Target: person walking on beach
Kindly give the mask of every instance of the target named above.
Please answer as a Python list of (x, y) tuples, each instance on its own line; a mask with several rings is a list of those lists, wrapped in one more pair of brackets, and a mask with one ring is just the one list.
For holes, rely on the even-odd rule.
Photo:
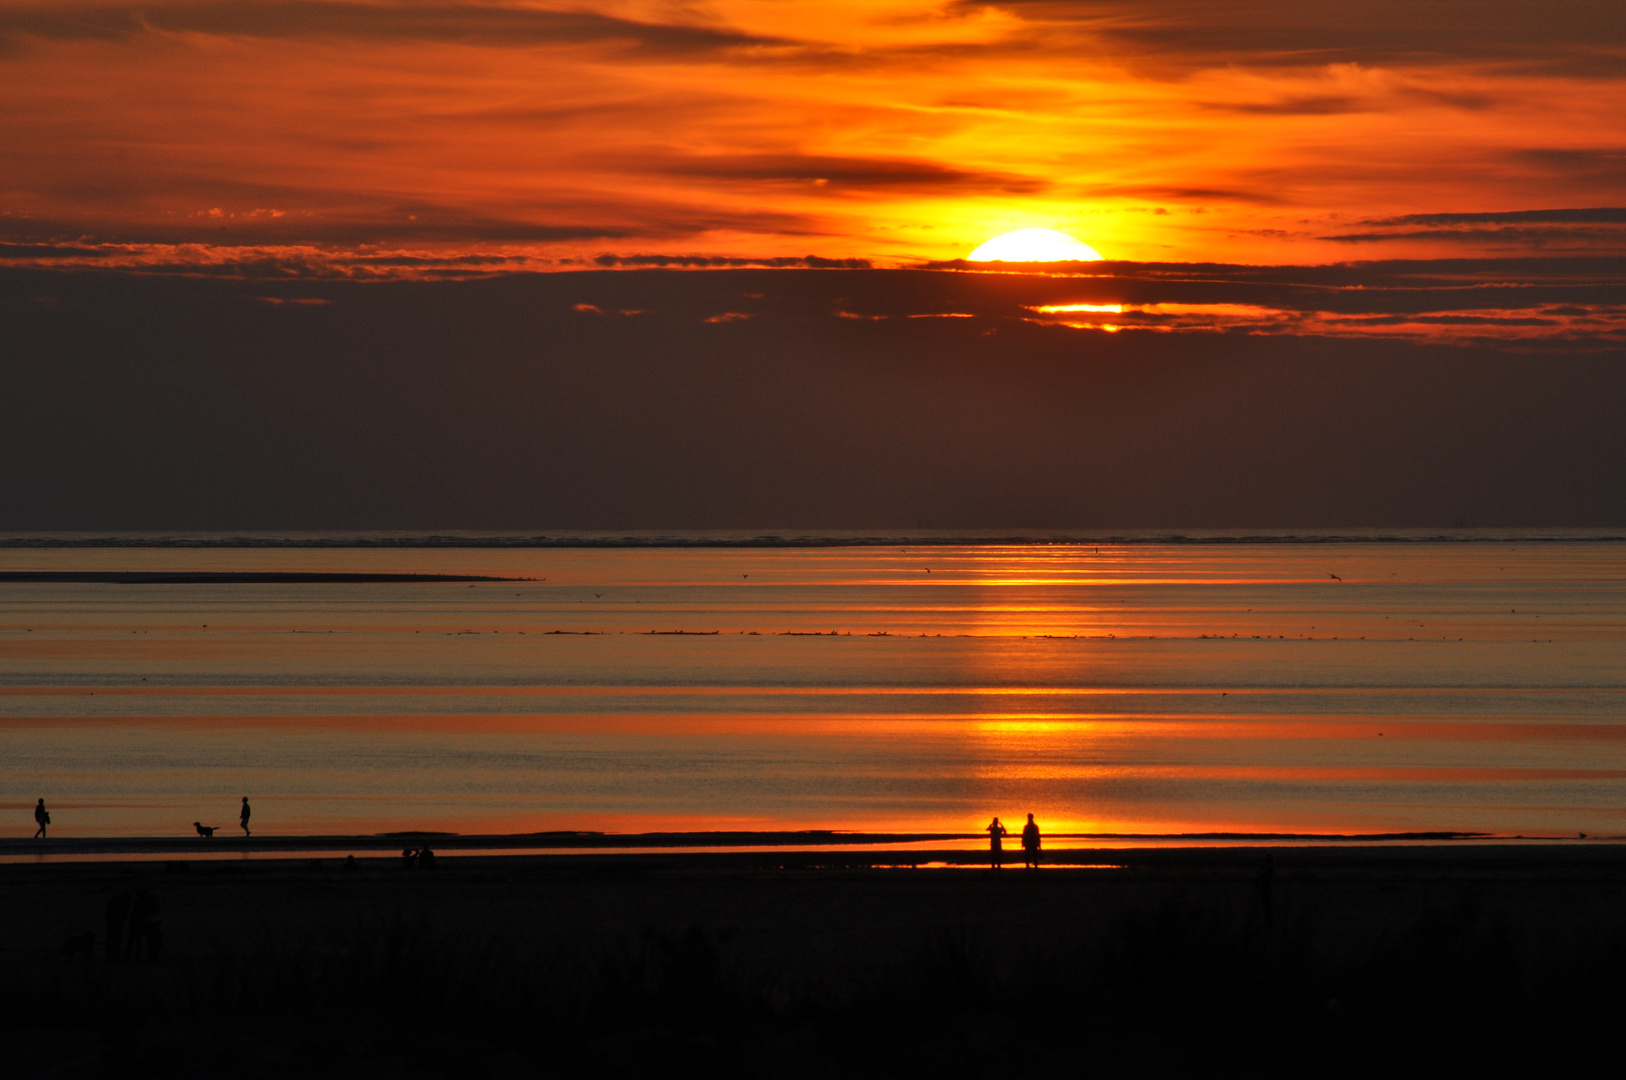
[(37, 829), (34, 838), (46, 838), (47, 827), (50, 823), (50, 817), (44, 803), (43, 796), (38, 801), (34, 811), (34, 819), (37, 825)]
[(1027, 822), (1022, 831), (1022, 845), (1024, 852), (1025, 868), (1037, 870), (1040, 846), (1040, 830), (1035, 821), (1033, 813), (1028, 813)]
[(991, 865), (994, 870), (1002, 869), (1002, 838), (1006, 835), (1007, 831), (996, 815), (986, 830), (990, 836), (990, 845)]
[(251, 809), (246, 795), (242, 799), (240, 813), (240, 825), (246, 836), (251, 835), (249, 827), (249, 822), (251, 815)]

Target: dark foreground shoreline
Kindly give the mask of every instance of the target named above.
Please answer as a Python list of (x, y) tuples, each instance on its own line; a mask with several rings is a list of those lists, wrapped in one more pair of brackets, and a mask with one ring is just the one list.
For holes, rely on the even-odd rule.
[[(415, 831), (357, 835), (243, 836), (226, 826), (216, 836), (0, 838), (0, 859), (42, 855), (66, 857), (116, 857), (122, 855), (212, 855), (226, 853), (390, 852), (403, 847), (428, 845), (441, 851), (543, 851), (637, 849), (695, 850), (748, 847), (792, 848), (870, 847), (964, 842), (974, 850), (958, 853), (970, 861), (987, 862), (986, 839), (979, 833), (919, 833), (812, 830), (622, 833), (563, 831), (510, 834), (467, 834)], [(1326, 834), (1216, 832), (1175, 834), (1098, 833), (1086, 834), (1050, 834), (1049, 842), (1061, 846), (1051, 857), (1068, 859), (1095, 843), (1112, 842), (1147, 845), (1380, 844), (1494, 840), (1482, 834), (1458, 832), (1418, 832), (1371, 834)], [(926, 857), (922, 851), (914, 851), (907, 858)], [(1561, 838), (1530, 838), (1554, 843)], [(1017, 851), (1012, 838), (1009, 851)]]
[(286, 571), (0, 571), (0, 584), (112, 584), (135, 585), (234, 585), (287, 584), (413, 584), (514, 582), (527, 579), (492, 576), (428, 573), (321, 572)]
[[(985, 853), (890, 848), (467, 855), (414, 865), (396, 853), (375, 857), (116, 860), (0, 864), (0, 1023), (19, 1077), (164, 1076), (1199, 1076), (1551, 1074), (1579, 1066), (1588, 1052), (1618, 1053), (1613, 1034), (1626, 998), (1626, 844), (1457, 844), (1085, 849), (1056, 854), (1074, 862), (1037, 871), (955, 868)], [(110, 898), (146, 890), (160, 906), (163, 947), (156, 959), (106, 960), (103, 914)], [(60, 948), (87, 930), (99, 935), (91, 957)], [(1261, 879), (1267, 850), (1276, 871)]]

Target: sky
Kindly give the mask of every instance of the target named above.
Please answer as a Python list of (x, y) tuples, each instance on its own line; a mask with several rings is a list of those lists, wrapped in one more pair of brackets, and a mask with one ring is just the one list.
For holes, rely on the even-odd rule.
[[(1626, 19), (1606, 2), (1181, 0), (463, 3), (452, 0), (172, 0), (149, 4), (0, 1), (0, 530), (244, 528), (1091, 528), (1626, 525)], [(1100, 251), (1103, 261), (1029, 267), (964, 261), (986, 239), (1017, 228), (1061, 229)]]
[(1626, 20), (1609, 0), (1361, 0), (1333, 5), (1284, 0), (723, 0), (719, 2), (475, 3), (440, 0), (172, 0), (154, 3), (4, 0), (0, 12), (0, 232), (15, 245), (80, 243), (120, 262), (240, 261), (254, 252), (346, 264), (369, 255), (502, 258), (533, 269), (604, 256), (862, 259), (883, 267), (957, 258), (992, 236), (1020, 227), (1060, 228), (1117, 260), (1276, 264), (1617, 250), (1626, 224)]

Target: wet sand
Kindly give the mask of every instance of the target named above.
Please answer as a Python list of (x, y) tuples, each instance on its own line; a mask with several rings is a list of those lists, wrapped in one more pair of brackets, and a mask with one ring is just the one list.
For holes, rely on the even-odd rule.
[[(245, 835), (224, 825), (214, 836), (80, 837), (0, 838), (0, 861), (22, 861), (41, 856), (51, 859), (99, 858), (105, 861), (125, 856), (170, 855), (181, 858), (230, 854), (252, 855), (392, 852), (405, 846), (429, 845), (442, 852), (524, 851), (534, 853), (579, 850), (651, 849), (694, 850), (745, 848), (900, 848), (884, 855), (889, 866), (923, 857), (905, 849), (926, 846), (966, 863), (987, 862), (986, 837), (979, 833), (877, 832), (811, 830), (616, 833), (569, 831), (489, 834), (407, 831), (365, 835)], [(1131, 846), (1330, 844), (1354, 845), (1486, 840), (1477, 833), (1414, 832), (1387, 834), (1204, 833), (1173, 834), (1053, 833), (1046, 837), (1049, 860), (1066, 863), (1091, 862), (1094, 845)], [(1015, 850), (1017, 838), (1011, 837), (1006, 850)]]
[[(628, 832), (815, 828), (955, 832), (1031, 810), (1050, 832), (1475, 832), (1499, 835), (1626, 835), (1626, 690), (1619, 675), (1626, 638), (1626, 561), (1613, 540), (1533, 544), (1488, 533), (1470, 543), (1178, 543), (706, 549), (0, 548), (0, 572), (192, 584), (98, 584), (86, 578), (0, 584), (0, 809), (22, 836), (42, 795), (65, 835), (183, 835), (195, 819), (233, 831), (240, 796), (251, 796), (257, 832), (367, 834), (414, 828), (480, 834), (566, 829)], [(428, 582), (424, 575), (528, 580)]]
[[(228, 1066), (261, 1075), (631, 1075), (696, 1054), (719, 1075), (930, 1075), (969, 1061), (968, 1075), (1068, 1075), (1068, 1040), (1087, 1032), (1098, 1069), (1109, 1076), (1233, 1074), (1249, 1050), (1190, 1035), (1199, 1017), (1232, 1015), (1228, 994), (1252, 1002), (1226, 1030), (1255, 1021), (1316, 1054), (1358, 1029), (1419, 1039), (1422, 1009), (1501, 1026), (1514, 1012), (1535, 1046), (1547, 1030), (1528, 1005), (1556, 979), (1601, 1009), (1617, 1007), (1626, 915), (1626, 844), (1564, 844), (1075, 849), (1040, 872), (965, 868), (987, 857), (981, 850), (750, 851), (442, 856), (427, 870), (392, 856), (342, 858), (11, 863), (0, 867), (0, 966), (12, 995), (4, 1004), (29, 1075), (203, 1075)], [(115, 893), (144, 888), (160, 900), (165, 947), (158, 961), (123, 964), (57, 953), (69, 936), (103, 929), (102, 908)], [(1048, 1003), (1069, 1003), (1045, 1031), (1008, 1044), (1003, 1033)], [(388, 979), (357, 975), (404, 956), (419, 957)], [(1275, 863), (1267, 920), (1259, 875), (1267, 850)], [(897, 1026), (867, 1029), (862, 1018), (897, 1009)], [(564, 1053), (554, 1022), (581, 1037)], [(392, 985), (427, 983), (405, 1002)], [(1166, 1021), (1186, 1032), (1146, 1038)], [(485, 1021), (510, 1006), (522, 1020)], [(1201, 1004), (1179, 989), (1202, 985)]]

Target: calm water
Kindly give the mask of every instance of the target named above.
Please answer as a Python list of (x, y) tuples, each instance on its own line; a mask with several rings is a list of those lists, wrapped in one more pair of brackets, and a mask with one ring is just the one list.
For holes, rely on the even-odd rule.
[(1, 832), (28, 836), (33, 799), (45, 795), (59, 835), (182, 835), (196, 819), (234, 829), (237, 797), (250, 795), (263, 833), (797, 828), (975, 831), (996, 813), (1013, 825), (1029, 810), (1053, 832), (1465, 830), (1512, 834), (1626, 834), (1626, 544), (1490, 543), (651, 550), (2, 550), (0, 570), (253, 570), (447, 572), (534, 578), (513, 584), (188, 585), (0, 584), (0, 788)]

